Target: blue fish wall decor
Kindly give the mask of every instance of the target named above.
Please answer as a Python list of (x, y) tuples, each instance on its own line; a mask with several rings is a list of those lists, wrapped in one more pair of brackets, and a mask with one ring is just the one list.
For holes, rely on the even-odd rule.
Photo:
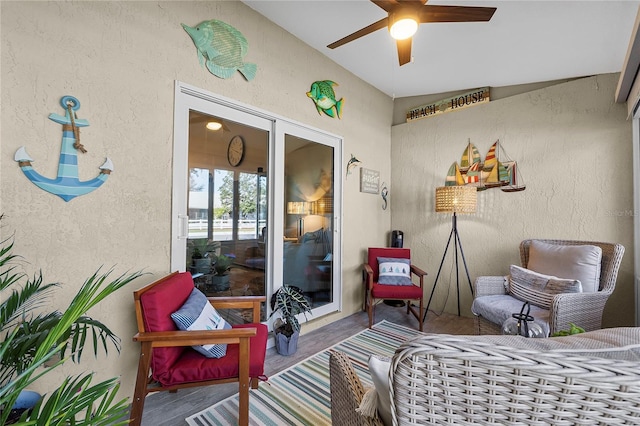
[(245, 63), (243, 59), (248, 50), (248, 43), (245, 37), (237, 29), (226, 23), (218, 20), (207, 20), (194, 27), (181, 24), (192, 40), (196, 47), (200, 64), (208, 69), (213, 75), (225, 79), (232, 77), (235, 72), (238, 71), (250, 82), (255, 76), (257, 71), (257, 65), (252, 63)]
[(310, 91), (305, 93), (315, 104), (319, 115), (323, 112), (327, 115), (333, 118), (337, 116), (340, 120), (342, 116), (342, 109), (344, 98), (337, 100), (334, 90), (332, 86), (338, 86), (338, 84), (329, 80), (322, 81), (317, 81), (312, 83)]
[(14, 159), (19, 165), (25, 176), (37, 186), (45, 191), (55, 194), (67, 202), (76, 197), (93, 191), (102, 185), (107, 179), (113, 169), (113, 164), (108, 157), (100, 168), (100, 172), (97, 177), (87, 181), (80, 181), (78, 173), (78, 160), (77, 151), (86, 152), (80, 141), (80, 127), (90, 126), (87, 120), (77, 118), (76, 111), (81, 107), (78, 99), (72, 96), (63, 96), (60, 102), (62, 106), (66, 111), (64, 116), (52, 112), (49, 116), (50, 120), (62, 125), (62, 142), (59, 159), (57, 177), (53, 179), (44, 177), (34, 170), (31, 164), (34, 160), (28, 155), (24, 146), (20, 147), (14, 155)]

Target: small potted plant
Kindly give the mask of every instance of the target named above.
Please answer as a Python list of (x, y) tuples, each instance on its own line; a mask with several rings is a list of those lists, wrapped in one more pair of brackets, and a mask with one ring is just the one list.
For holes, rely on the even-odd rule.
[(189, 248), (191, 256), (191, 263), (190, 272), (193, 274), (198, 273), (209, 274), (211, 270), (212, 258), (211, 253), (219, 249), (222, 244), (218, 241), (212, 241), (205, 238), (200, 239), (193, 239), (189, 240)]
[(297, 351), (297, 345), (300, 329), (300, 324), (296, 316), (302, 313), (307, 320), (307, 313), (311, 313), (311, 307), (302, 290), (295, 286), (290, 286), (285, 284), (272, 295), (270, 302), (272, 311), (271, 316), (278, 312), (280, 313), (280, 317), (274, 323), (274, 334), (277, 352), (282, 355), (291, 355)]
[(235, 258), (236, 257), (230, 254), (224, 255), (214, 256), (213, 265), (213, 269), (215, 274), (211, 277), (211, 286), (213, 291), (224, 291), (230, 289), (230, 276), (228, 272), (234, 261)]

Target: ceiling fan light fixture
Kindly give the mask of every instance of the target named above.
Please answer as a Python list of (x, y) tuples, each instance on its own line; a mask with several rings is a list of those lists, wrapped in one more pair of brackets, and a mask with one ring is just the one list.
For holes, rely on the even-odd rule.
[(210, 130), (215, 131), (220, 130), (222, 127), (222, 123), (215, 121), (211, 121), (206, 124), (206, 128)]
[(413, 14), (401, 13), (389, 13), (389, 32), (393, 39), (400, 40), (404, 40), (414, 35), (418, 28), (418, 19)]

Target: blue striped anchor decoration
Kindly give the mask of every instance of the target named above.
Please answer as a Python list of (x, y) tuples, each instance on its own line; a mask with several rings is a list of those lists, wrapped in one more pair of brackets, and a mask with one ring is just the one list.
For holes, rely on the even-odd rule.
[(97, 177), (87, 181), (80, 181), (78, 173), (78, 161), (77, 150), (83, 153), (88, 152), (80, 142), (80, 127), (90, 126), (86, 119), (78, 119), (76, 113), (80, 106), (78, 99), (72, 96), (63, 96), (60, 102), (65, 112), (64, 116), (53, 113), (49, 114), (49, 119), (62, 125), (62, 142), (59, 160), (57, 177), (52, 179), (43, 176), (34, 170), (31, 164), (34, 160), (28, 155), (24, 146), (20, 147), (16, 152), (14, 158), (27, 178), (42, 190), (55, 194), (67, 202), (78, 196), (88, 194), (102, 185), (107, 179), (114, 167), (109, 157), (100, 168), (100, 172)]

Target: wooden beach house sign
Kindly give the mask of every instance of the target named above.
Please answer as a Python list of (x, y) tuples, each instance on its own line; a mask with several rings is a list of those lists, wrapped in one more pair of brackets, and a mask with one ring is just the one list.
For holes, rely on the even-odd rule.
[(406, 116), (406, 122), (409, 122), (439, 114), (458, 110), (488, 102), (490, 101), (490, 94), (489, 87), (484, 87), (468, 92), (425, 105), (414, 107), (408, 110)]

